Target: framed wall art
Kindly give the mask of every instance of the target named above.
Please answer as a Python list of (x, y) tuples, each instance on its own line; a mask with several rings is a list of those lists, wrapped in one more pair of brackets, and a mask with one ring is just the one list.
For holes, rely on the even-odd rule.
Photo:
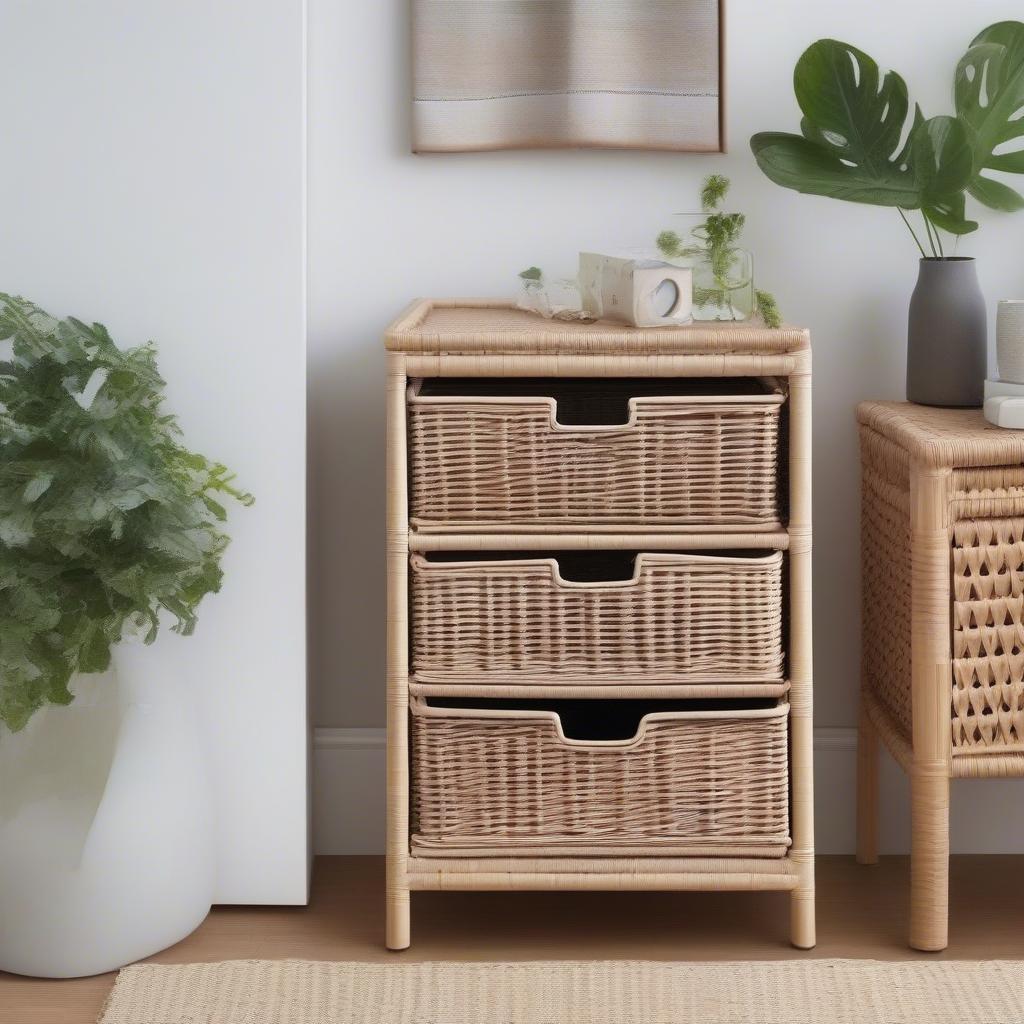
[(413, 0), (413, 151), (422, 153), (521, 148), (593, 147), (708, 152), (724, 152), (724, 0)]

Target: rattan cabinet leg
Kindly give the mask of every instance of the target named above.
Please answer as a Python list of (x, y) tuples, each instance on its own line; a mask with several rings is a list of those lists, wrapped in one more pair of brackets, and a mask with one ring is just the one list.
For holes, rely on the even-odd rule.
[(406, 949), (410, 946), (411, 938), (410, 920), (411, 914), (409, 889), (404, 886), (391, 884), (390, 879), (387, 888), (386, 929), (386, 945), (389, 950), (397, 951)]
[(862, 708), (860, 712), (857, 755), (857, 835), (856, 858), (859, 864), (872, 865), (878, 863), (879, 770), (879, 753), (877, 732), (866, 710)]
[(790, 475), (789, 558), (790, 582), (790, 689), (792, 833), (791, 860), (799, 872), (798, 884), (791, 894), (791, 941), (796, 948), (809, 949), (816, 944), (814, 871), (813, 730), (812, 650), (811, 417), (810, 352), (803, 352), (797, 371), (790, 377), (789, 468)]
[(910, 478), (911, 503), (912, 651), (913, 758), (911, 765), (911, 891), (910, 946), (922, 950), (941, 950), (947, 946), (948, 920), (949, 780), (951, 772), (951, 742), (950, 709), (951, 694), (950, 585), (950, 470), (912, 466)]
[(387, 394), (387, 463), (388, 485), (387, 512), (387, 705), (388, 727), (387, 733), (386, 946), (393, 950), (406, 949), (410, 943), (410, 895), (407, 870), (409, 846), (408, 655), (409, 644), (407, 474), (405, 395), (407, 381), (403, 356), (391, 354), (388, 359)]
[(911, 775), (912, 822), (910, 944), (913, 948), (924, 951), (938, 951), (946, 948), (948, 941), (949, 787), (945, 765), (920, 766), (914, 765)]
[(790, 893), (790, 937), (792, 945), (799, 949), (812, 949), (816, 944), (815, 893), (812, 870), (804, 874), (810, 874), (812, 879), (809, 885), (804, 881)]

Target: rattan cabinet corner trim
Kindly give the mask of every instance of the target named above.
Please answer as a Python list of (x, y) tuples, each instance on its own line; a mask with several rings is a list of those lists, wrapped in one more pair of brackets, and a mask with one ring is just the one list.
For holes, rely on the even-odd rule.
[[(790, 893), (792, 943), (800, 949), (815, 945), (812, 741), (811, 570), (811, 359), (807, 331), (790, 327), (774, 332), (757, 325), (704, 324), (682, 329), (637, 331), (602, 323), (591, 325), (553, 324), (523, 316), (506, 302), (482, 300), (417, 300), (387, 331), (387, 539), (388, 609), (387, 648), (388, 754), (386, 945), (404, 950), (410, 943), (410, 893), (414, 890), (543, 890), (547, 889), (781, 891)], [(783, 857), (729, 855), (567, 856), (548, 851), (532, 856), (417, 856), (410, 850), (410, 683), (418, 695), (422, 688), (410, 678), (409, 561), (411, 552), (454, 550), (561, 550), (595, 548), (612, 549), (772, 549), (786, 552), (788, 589), (787, 681), (789, 744), (790, 847)], [(647, 524), (599, 529), (550, 528), (426, 534), (410, 529), (409, 516), (406, 389), (413, 377), (782, 377), (787, 381), (788, 451), (788, 518), (784, 525), (758, 533), (744, 529), (652, 528)], [(498, 692), (522, 693), (512, 684)], [(636, 693), (650, 695), (651, 688), (637, 687)], [(574, 693), (592, 693), (582, 684)]]
[(811, 438), (812, 434), (810, 352), (806, 350), (799, 354), (795, 371), (789, 378), (790, 431), (789, 450), (789, 507), (790, 637), (789, 642), (791, 751), (792, 833), (793, 845), (788, 857), (796, 869), (798, 883), (791, 896), (791, 940), (799, 949), (815, 946), (814, 880), (813, 757), (811, 499)]
[(409, 673), (408, 518), (406, 437), (406, 361), (402, 354), (389, 353), (387, 357), (387, 435), (386, 446), (387, 503), (387, 740), (386, 763), (387, 784), (386, 833), (386, 945), (395, 951), (410, 945), (410, 889), (408, 876), (409, 832), (408, 679)]

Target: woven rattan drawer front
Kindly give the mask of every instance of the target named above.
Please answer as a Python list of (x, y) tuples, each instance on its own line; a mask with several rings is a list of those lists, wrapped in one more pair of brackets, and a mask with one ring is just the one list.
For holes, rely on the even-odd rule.
[(786, 704), (762, 709), (656, 713), (644, 716), (633, 739), (606, 741), (566, 740), (557, 712), (533, 710), (486, 710), (434, 707), (415, 699), (412, 704), (413, 851), (421, 854), (588, 853), (783, 856), (789, 844)]
[(952, 706), (954, 755), (1024, 751), (1024, 518), (1001, 519), (969, 519), (956, 522), (953, 532), (953, 683)]
[[(777, 528), (780, 520), (778, 469), (779, 432), (783, 393), (771, 382), (757, 383), (750, 394), (641, 395), (628, 400), (628, 422), (616, 424), (560, 423), (557, 399), (540, 395), (423, 395), (421, 381), (409, 389), (408, 407), (411, 526), (420, 531), (480, 531), (532, 527), (605, 528), (634, 525), (768, 529)], [(617, 395), (585, 395), (589, 408), (604, 409)], [(610, 392), (629, 384), (608, 382)]]
[[(712, 555), (641, 553), (635, 557), (631, 578), (605, 582), (571, 582), (563, 579), (555, 558), (448, 561), (432, 561), (419, 554), (411, 557), (412, 630), (412, 667), (418, 682), (525, 684), (657, 682), (746, 682), (782, 679), (784, 664), (782, 638), (782, 553), (762, 555)], [(582, 557), (599, 561), (608, 554), (589, 553)]]

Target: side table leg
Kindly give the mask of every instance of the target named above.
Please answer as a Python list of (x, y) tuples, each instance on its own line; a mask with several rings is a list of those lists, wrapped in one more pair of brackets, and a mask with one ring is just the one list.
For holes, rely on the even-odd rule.
[(918, 950), (937, 951), (947, 947), (948, 929), (949, 779), (951, 772), (951, 742), (950, 709), (952, 680), (951, 653), (950, 537), (952, 529), (950, 507), (951, 469), (912, 465), (910, 473), (911, 541), (911, 672), (912, 676), (911, 845), (911, 878), (910, 945)]
[(860, 710), (857, 755), (857, 836), (856, 859), (859, 864), (873, 865), (878, 863), (879, 782), (878, 774), (879, 756), (877, 732), (864, 707)]
[(410, 893), (408, 887), (389, 877), (387, 884), (386, 931), (386, 946), (389, 950), (398, 951), (406, 949), (410, 946)]
[[(802, 883), (790, 893), (790, 939), (793, 946), (799, 949), (812, 949), (816, 944), (815, 903), (815, 893), (812, 873), (811, 881)], [(808, 873), (814, 872), (812, 864)]]
[(938, 951), (947, 947), (948, 939), (949, 796), (949, 780), (945, 764), (914, 765), (911, 774), (911, 883), (910, 946), (921, 951)]

